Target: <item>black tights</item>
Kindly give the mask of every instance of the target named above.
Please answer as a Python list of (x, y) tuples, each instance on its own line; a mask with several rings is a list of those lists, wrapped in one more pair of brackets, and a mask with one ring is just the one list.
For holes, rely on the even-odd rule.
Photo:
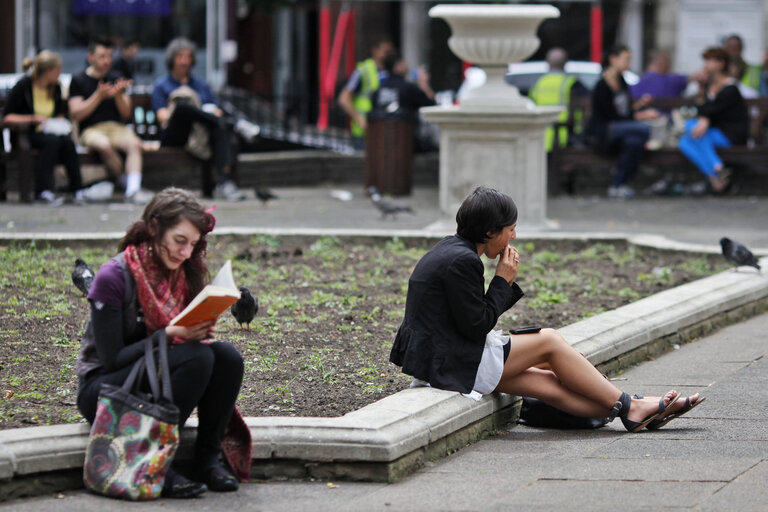
[(31, 136), (30, 141), (32, 146), (40, 151), (36, 164), (35, 173), (35, 192), (36, 198), (44, 190), (54, 191), (54, 166), (58, 163), (63, 163), (67, 173), (70, 191), (75, 192), (82, 188), (82, 181), (79, 160), (74, 143), (69, 135), (57, 135), (34, 132)]
[[(193, 410), (197, 405), (199, 421), (195, 451), (196, 462), (207, 466), (219, 455), (221, 442), (233, 411), (242, 381), (244, 369), (242, 356), (233, 345), (225, 342), (218, 342), (207, 344), (196, 342), (188, 342), (183, 344), (173, 345), (169, 351), (169, 361), (174, 402), (180, 410), (179, 427), (183, 425)], [(81, 382), (77, 400), (79, 411), (92, 424), (96, 413), (98, 395), (102, 383), (122, 385), (130, 372), (132, 365), (111, 373), (95, 375)], [(148, 391), (148, 382), (142, 383)]]
[(229, 178), (232, 162), (232, 150), (230, 146), (230, 131), (226, 120), (220, 117), (189, 104), (182, 103), (175, 106), (162, 139), (162, 146), (181, 147), (187, 143), (193, 123), (198, 122), (205, 126), (209, 134), (209, 141), (212, 152), (212, 159), (218, 171), (220, 181)]

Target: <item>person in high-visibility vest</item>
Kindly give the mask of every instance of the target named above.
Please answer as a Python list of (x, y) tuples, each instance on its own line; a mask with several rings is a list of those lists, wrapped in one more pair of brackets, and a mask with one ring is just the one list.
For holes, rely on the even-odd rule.
[[(732, 34), (725, 39), (723, 46), (730, 58), (730, 64), (733, 73), (737, 75), (733, 77), (738, 80), (745, 86), (752, 90), (747, 92), (753, 92), (755, 97), (760, 89), (760, 84), (762, 72), (762, 66), (748, 63), (742, 58), (743, 46), (743, 40), (738, 34)], [(741, 87), (741, 93), (746, 92)]]
[(380, 82), (386, 77), (383, 62), (386, 55), (394, 49), (392, 43), (385, 39), (378, 39), (370, 47), (370, 58), (356, 64), (356, 68), (350, 76), (338, 97), (338, 103), (341, 107), (350, 117), (350, 128), (356, 149), (364, 150), (364, 140), (366, 124), (366, 115), (371, 109), (371, 96), (379, 87)]
[[(549, 72), (541, 76), (529, 91), (527, 96), (539, 106), (564, 106), (565, 110), (559, 115), (558, 122), (567, 122), (569, 115), (568, 108), (572, 93), (581, 94), (586, 94), (586, 90), (575, 76), (567, 74), (564, 70), (568, 57), (567, 52), (558, 46), (549, 50), (546, 55), (546, 60), (550, 68)], [(549, 153), (553, 149), (555, 131), (554, 127), (548, 127), (545, 136), (546, 149)], [(558, 131), (559, 147), (566, 147), (568, 139), (568, 127), (561, 127)]]

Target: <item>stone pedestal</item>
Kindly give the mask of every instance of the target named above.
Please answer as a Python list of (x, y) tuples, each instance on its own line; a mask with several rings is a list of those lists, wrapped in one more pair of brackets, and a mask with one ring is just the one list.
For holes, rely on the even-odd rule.
[(547, 166), (544, 134), (546, 127), (556, 121), (562, 107), (513, 108), (478, 106), (425, 107), (420, 110), (427, 120), (438, 125), (441, 131), (439, 193), (441, 214), (446, 220), (453, 219), (461, 202), (476, 186), (485, 185), (505, 192), (513, 198), (518, 208), (518, 224), (526, 230), (551, 228), (546, 216)]

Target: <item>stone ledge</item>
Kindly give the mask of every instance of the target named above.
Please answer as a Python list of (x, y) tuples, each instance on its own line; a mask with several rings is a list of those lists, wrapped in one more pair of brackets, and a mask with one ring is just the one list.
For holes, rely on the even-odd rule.
[[(344, 416), (331, 418), (260, 417), (246, 419), (253, 437), (254, 476), (258, 478), (290, 477), (343, 478), (361, 478), (379, 481), (394, 481), (421, 467), (425, 461), (457, 449), (516, 418), (520, 401), (509, 395), (490, 395), (476, 403), (456, 393), (427, 388), (402, 391)], [(749, 270), (738, 272), (731, 270), (658, 294), (562, 328), (560, 332), (595, 364), (614, 371), (658, 351), (659, 346), (683, 341), (708, 333), (724, 324), (765, 310), (768, 303), (768, 280), (764, 274)], [(63, 473), (80, 471), (88, 432), (87, 425), (80, 424), (28, 428), (0, 431), (0, 489), (0, 499), (19, 496), (20, 480), (46, 481), (46, 475), (56, 476), (47, 480), (60, 488), (77, 479), (60, 477)], [(195, 428), (184, 428), (181, 458), (189, 451)], [(40, 487), (38, 492), (49, 492), (57, 489)], [(768, 258), (762, 258), (762, 267), (768, 266)]]

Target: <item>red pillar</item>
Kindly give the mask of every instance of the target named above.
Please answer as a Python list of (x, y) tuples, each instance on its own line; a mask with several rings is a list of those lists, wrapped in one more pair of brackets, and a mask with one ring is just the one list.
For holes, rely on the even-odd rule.
[(590, 53), (591, 61), (599, 63), (602, 61), (603, 47), (603, 11), (600, 2), (596, 2), (591, 6), (590, 17), (590, 40), (591, 44), (590, 49)]
[(318, 81), (319, 101), (318, 128), (323, 129), (327, 128), (328, 122), (328, 103), (325, 97), (326, 95), (324, 85), (325, 79), (327, 74), (330, 51), (331, 29), (331, 16), (329, 2), (328, 0), (321, 0), (319, 14), (318, 47), (319, 77)]
[(347, 29), (347, 34), (345, 44), (345, 75), (348, 76), (354, 71), (356, 63), (356, 41), (355, 37), (356, 33), (355, 20), (355, 12), (354, 8), (350, 8)]

